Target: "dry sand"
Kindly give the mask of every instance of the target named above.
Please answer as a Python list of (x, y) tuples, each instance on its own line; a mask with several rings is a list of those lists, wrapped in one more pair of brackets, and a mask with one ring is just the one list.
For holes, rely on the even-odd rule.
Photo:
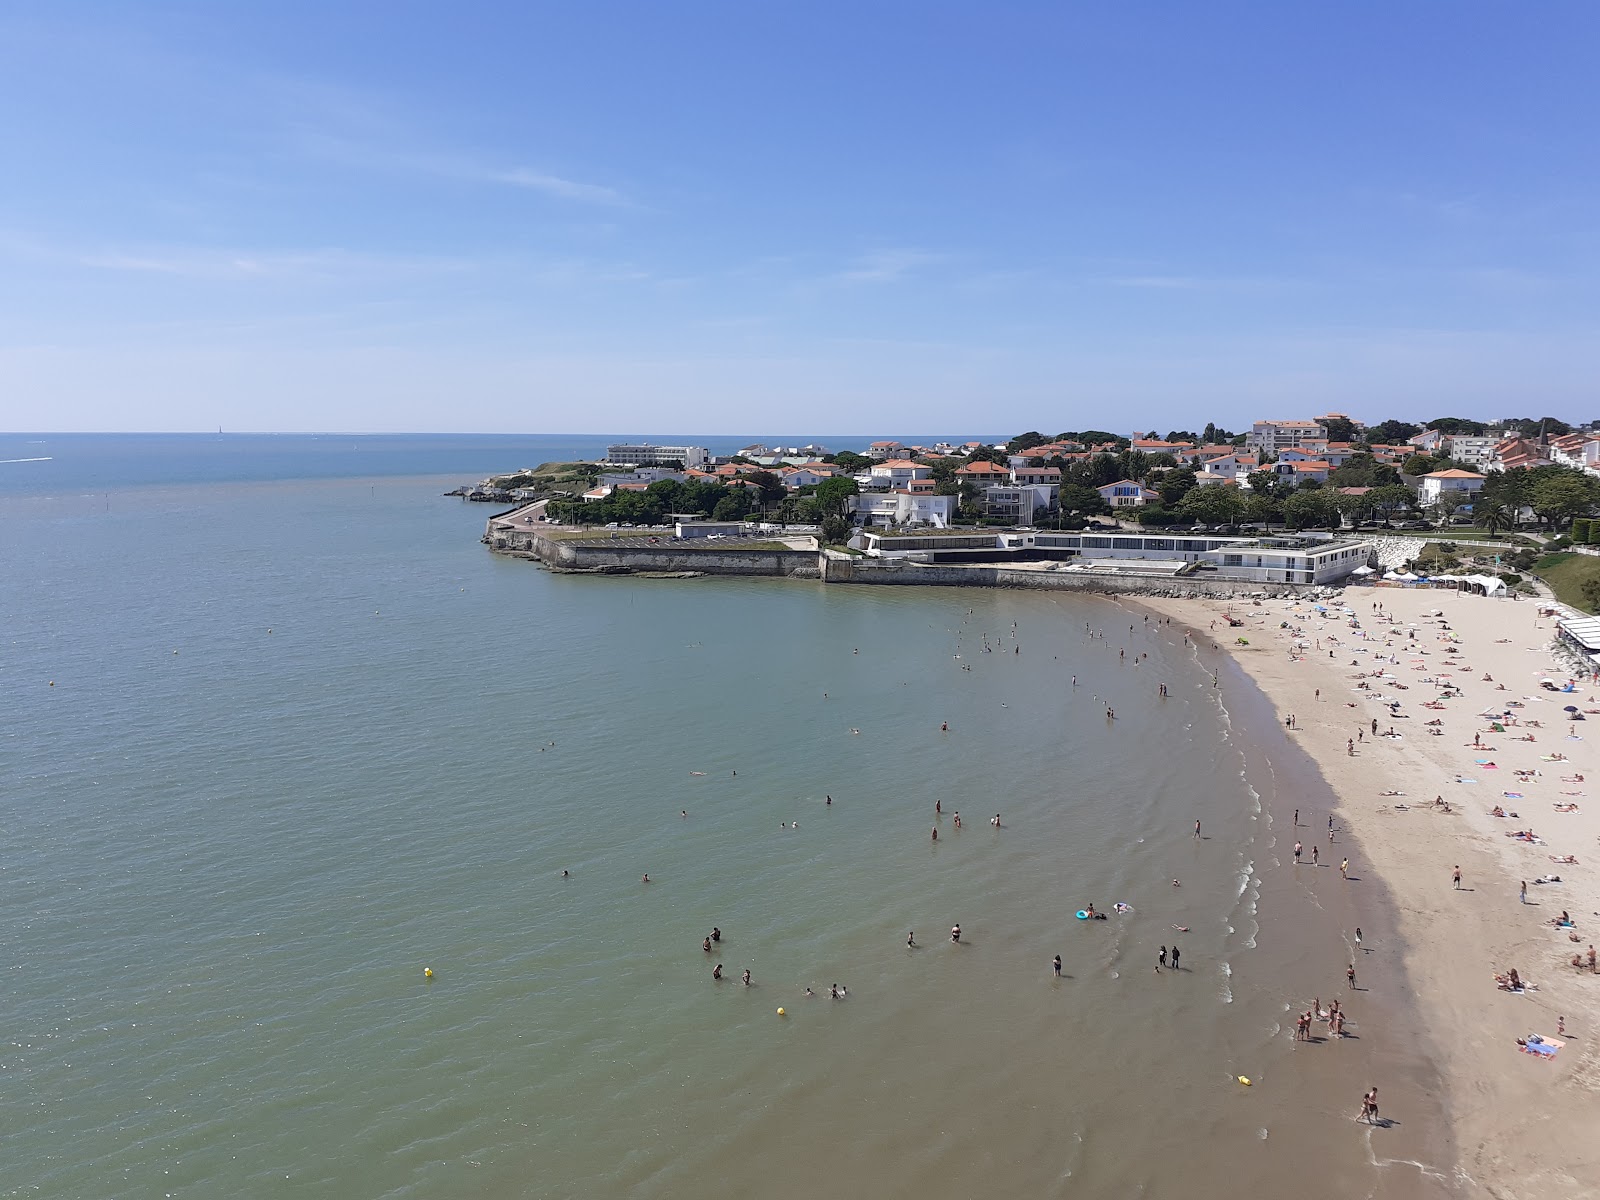
[[(1600, 713), (1571, 723), (1564, 705), (1600, 711), (1600, 688), (1581, 683), (1574, 695), (1541, 690), (1542, 677), (1564, 685), (1569, 669), (1551, 650), (1556, 624), (1531, 601), (1494, 600), (1444, 591), (1352, 587), (1322, 615), (1310, 601), (1142, 600), (1193, 630), (1203, 660), (1227, 653), (1257, 682), (1284, 718), (1295, 715), (1295, 734), (1339, 798), (1339, 845), (1328, 846), (1323, 813), (1298, 832), (1307, 850), (1317, 841), (1334, 866), (1348, 853), (1353, 877), (1365, 869), (1379, 876), (1398, 906), (1395, 922), (1405, 940), (1404, 966), (1445, 1084), (1462, 1194), (1546, 1200), (1600, 1195), (1600, 977), (1568, 962), (1600, 938)], [(1558, 1016), (1565, 1016), (1565, 1047), (1550, 1061), (1521, 1051), (1515, 1039), (1534, 1033), (1557, 1038)], [(1492, 735), (1481, 712), (1510, 704), (1522, 724)], [(1518, 995), (1497, 988), (1493, 976), (1512, 967), (1538, 987)], [(1446, 679), (1463, 693), (1431, 710)], [(1570, 911), (1579, 941), (1549, 922)], [(1544, 844), (1529, 844), (1503, 835), (1530, 828)], [(1346, 751), (1359, 726), (1365, 731), (1353, 757)], [(1452, 868), (1461, 865), (1463, 889), (1452, 887)], [(1382, 969), (1380, 956), (1364, 955), (1366, 969)], [(1556, 864), (1550, 856), (1571, 854), (1578, 865)], [(1426, 722), (1438, 718), (1443, 736), (1431, 736)], [(1533, 880), (1553, 873), (1562, 883), (1538, 885)], [(1578, 813), (1557, 812), (1557, 803), (1577, 803)], [(1519, 902), (1519, 882), (1528, 882), (1528, 904)], [(1497, 804), (1520, 819), (1492, 817)], [(1246, 622), (1229, 628), (1224, 611)], [(1539, 772), (1519, 780), (1516, 769)]]

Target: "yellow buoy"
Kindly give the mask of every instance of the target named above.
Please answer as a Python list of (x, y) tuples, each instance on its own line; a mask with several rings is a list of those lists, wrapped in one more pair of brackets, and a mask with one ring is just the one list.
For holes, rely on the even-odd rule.
[(433, 978), (433, 973), (430, 967), (425, 967), (424, 972), (425, 978), (429, 979)]
[(786, 1016), (786, 1010), (782, 1007), (777, 1008), (777, 1015), (781, 1017)]
[(1252, 1081), (1243, 1075), (1237, 1077), (1239, 1084), (1246, 1086), (1251, 1086)]

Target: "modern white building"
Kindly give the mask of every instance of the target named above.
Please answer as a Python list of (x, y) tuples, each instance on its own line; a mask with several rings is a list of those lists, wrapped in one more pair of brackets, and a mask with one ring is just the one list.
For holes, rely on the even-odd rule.
[(1260, 452), (1276, 453), (1287, 448), (1298, 448), (1308, 441), (1327, 441), (1327, 428), (1315, 420), (1267, 420), (1255, 422), (1246, 438), (1246, 448)]
[(864, 535), (863, 548), (870, 557), (904, 557), (929, 563), (980, 561), (996, 565), (1057, 560), (1061, 570), (1155, 575), (1196, 579), (1215, 578), (1262, 582), (1319, 585), (1338, 583), (1369, 562), (1374, 550), (1369, 542), (1350, 538), (1282, 537), (1260, 539), (1088, 532), (1075, 533), (1023, 530), (956, 538), (901, 537), (871, 533)]
[(708, 448), (692, 446), (659, 446), (647, 443), (633, 444), (614, 444), (607, 447), (607, 460), (614, 464), (629, 464), (639, 467), (667, 466), (680, 465), (684, 467), (705, 468), (710, 458)]
[(1448, 457), (1478, 469), (1486, 469), (1490, 464), (1494, 455), (1494, 449), (1499, 439), (1492, 437), (1453, 436), (1448, 439)]
[(1032, 526), (1038, 511), (1049, 508), (1054, 500), (1055, 488), (1045, 484), (999, 484), (985, 487), (982, 494), (985, 514), (1023, 526)]
[(946, 495), (914, 494), (904, 490), (885, 492), (865, 492), (850, 498), (852, 511), (861, 525), (926, 525), (942, 528), (948, 527), (954, 517), (959, 497)]

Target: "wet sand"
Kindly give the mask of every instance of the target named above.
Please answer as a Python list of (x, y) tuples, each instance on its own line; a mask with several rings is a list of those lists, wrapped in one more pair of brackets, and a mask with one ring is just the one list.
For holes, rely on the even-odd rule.
[[(1600, 801), (1581, 794), (1598, 785), (1590, 722), (1568, 723), (1562, 707), (1600, 708), (1594, 687), (1557, 695), (1538, 687), (1545, 675), (1562, 684), (1568, 672), (1548, 651), (1555, 625), (1530, 602), (1497, 601), (1439, 591), (1349, 589), (1345, 598), (1361, 628), (1336, 611), (1321, 615), (1307, 602), (1144, 601), (1147, 607), (1193, 626), (1201, 660), (1246, 671), (1276, 706), (1279, 731), (1292, 713), (1297, 727), (1288, 734), (1316, 763), (1338, 797), (1335, 844), (1326, 842), (1326, 813), (1314, 813), (1301, 838), (1307, 855), (1320, 840), (1323, 863), (1315, 871), (1318, 902), (1344, 903), (1366, 936), (1357, 964), (1361, 984), (1391, 991), (1397, 1006), (1417, 1014), (1417, 1027), (1403, 1032), (1437, 1072), (1455, 1149), (1452, 1193), (1516, 1197), (1590, 1197), (1600, 1186), (1600, 1152), (1592, 1136), (1600, 1111), (1595, 1030), (1600, 1020), (1600, 978), (1567, 964), (1596, 937), (1600, 899), (1591, 863), (1600, 826)], [(1415, 1117), (1429, 1071), (1395, 1088), (1381, 1059), (1373, 1064), (1384, 1115), (1402, 1124), (1369, 1132), (1375, 1161), (1413, 1157), (1395, 1138)], [(1515, 1039), (1533, 1033), (1552, 1039), (1565, 1016), (1564, 1047), (1550, 1060), (1522, 1052)], [(1516, 719), (1540, 723), (1491, 734), (1481, 712), (1512, 702)], [(1513, 966), (1538, 989), (1514, 994), (1497, 988), (1493, 976)], [(1564, 909), (1576, 920), (1577, 943), (1547, 923)], [(1360, 886), (1344, 887), (1337, 865), (1347, 855)], [(1503, 835), (1530, 827), (1544, 844), (1529, 844)], [(1432, 709), (1444, 681), (1463, 693)], [(1360, 724), (1364, 732), (1353, 756), (1346, 749)], [(1562, 876), (1560, 885), (1531, 882), (1548, 873)], [(1520, 819), (1489, 816), (1497, 803)], [(1578, 857), (1577, 865), (1552, 863), (1550, 855)], [(1394, 623), (1381, 622), (1372, 604), (1381, 603)], [(1463, 889), (1452, 887), (1452, 867), (1463, 871)], [(1224, 611), (1244, 620), (1241, 629), (1226, 625)], [(1529, 881), (1528, 905), (1518, 901), (1521, 881)], [(1578, 804), (1578, 813), (1558, 812), (1556, 804)], [(1473, 749), (1474, 733), (1492, 750)]]

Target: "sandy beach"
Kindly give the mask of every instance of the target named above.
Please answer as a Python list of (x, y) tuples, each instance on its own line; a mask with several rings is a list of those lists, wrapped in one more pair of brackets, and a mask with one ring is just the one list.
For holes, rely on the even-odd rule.
[[(1234, 602), (1170, 599), (1140, 601), (1192, 629), (1203, 660), (1227, 654), (1262, 688), (1337, 795), (1338, 845), (1326, 843), (1326, 814), (1305, 818), (1296, 832), (1308, 865), (1314, 845), (1335, 870), (1346, 856), (1354, 887), (1363, 873), (1380, 880), (1398, 911), (1391, 916), (1404, 941), (1402, 968), (1426, 1028), (1418, 1031), (1436, 1056), (1458, 1154), (1458, 1190), (1514, 1199), (1593, 1196), (1600, 1188), (1600, 998), (1600, 977), (1588, 968), (1590, 945), (1600, 938), (1600, 891), (1595, 870), (1600, 814), (1595, 742), (1600, 736), (1600, 689), (1580, 681), (1572, 694), (1547, 690), (1567, 684), (1571, 668), (1551, 650), (1556, 622), (1531, 601), (1494, 600), (1446, 591), (1350, 588), (1335, 602), (1272, 600)], [(1517, 1041), (1533, 1034), (1559, 1047), (1553, 1055), (1525, 1050)], [(1368, 976), (1387, 968), (1368, 946), (1356, 965)], [(1513, 967), (1529, 986), (1513, 992), (1496, 983)], [(1594, 715), (1571, 721), (1567, 705)], [(1566, 911), (1574, 928), (1553, 924)]]

